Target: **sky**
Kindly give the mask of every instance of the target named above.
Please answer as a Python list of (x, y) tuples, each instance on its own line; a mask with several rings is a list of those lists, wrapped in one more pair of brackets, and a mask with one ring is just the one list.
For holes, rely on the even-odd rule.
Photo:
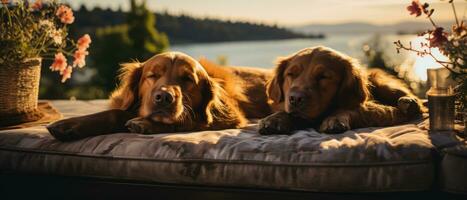
[[(261, 22), (269, 24), (276, 24), (286, 26), (293, 26), (309, 24), (330, 24), (352, 22), (367, 22), (375, 24), (387, 24), (396, 23), (402, 21), (420, 21), (423, 19), (416, 19), (408, 14), (406, 7), (412, 2), (408, 0), (147, 0), (148, 8), (154, 11), (167, 11), (173, 14), (179, 14), (183, 13), (198, 17), (206, 17), (235, 20)], [(128, 10), (129, 6), (129, 0), (61, 0), (70, 4), (73, 8), (77, 8), (84, 3), (89, 9), (97, 6), (104, 8), (118, 9), (120, 7), (124, 10)], [(445, 21), (452, 20), (452, 9), (447, 1), (431, 0), (421, 0), (421, 2), (428, 2), (436, 10), (433, 16), (434, 20)], [(467, 1), (463, 0), (456, 0), (456, 9), (459, 16), (466, 18), (467, 6)]]

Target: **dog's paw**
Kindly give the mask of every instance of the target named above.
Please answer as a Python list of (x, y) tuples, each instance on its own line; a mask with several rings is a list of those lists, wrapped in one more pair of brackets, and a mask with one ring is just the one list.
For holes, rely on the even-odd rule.
[(259, 121), (259, 127), (258, 132), (262, 135), (284, 134), (290, 134), (293, 130), (293, 123), (290, 116), (285, 112), (277, 112)]
[(335, 134), (342, 133), (346, 131), (351, 129), (350, 122), (350, 116), (349, 116), (345, 114), (339, 114), (337, 115), (328, 117), (323, 120), (320, 126), (320, 132), (328, 133), (331, 134)]
[(77, 124), (72, 121), (66, 120), (61, 120), (51, 124), (46, 127), (51, 135), (58, 140), (66, 142), (67, 141), (72, 141), (77, 140), (82, 138), (82, 136), (75, 130)]
[(405, 96), (398, 99), (398, 104), (397, 108), (401, 111), (401, 113), (405, 115), (410, 119), (412, 119), (420, 117), (422, 115), (423, 111), (421, 107), (418, 103), (417, 99), (414, 97)]
[(135, 133), (146, 134), (150, 132), (150, 128), (152, 125), (150, 121), (146, 119), (142, 118), (133, 118), (135, 119), (128, 120), (125, 125), (130, 131), (130, 132)]

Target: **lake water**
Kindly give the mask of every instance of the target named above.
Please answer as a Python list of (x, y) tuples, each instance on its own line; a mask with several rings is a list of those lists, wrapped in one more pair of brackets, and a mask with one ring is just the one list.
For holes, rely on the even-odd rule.
[[(250, 66), (268, 68), (272, 67), (277, 57), (291, 54), (303, 48), (321, 45), (326, 46), (345, 53), (353, 57), (361, 59), (365, 57), (362, 49), (363, 45), (374, 39), (375, 35), (371, 34), (355, 34), (353, 35), (330, 35), (323, 39), (291, 39), (285, 40), (263, 41), (226, 42), (220, 43), (175, 45), (171, 47), (171, 50), (184, 52), (196, 58), (203, 56), (211, 60), (217, 60), (219, 56), (225, 56), (229, 65)], [(380, 36), (381, 46), (386, 52), (390, 59), (396, 62), (401, 62), (406, 55), (397, 55), (393, 42), (399, 39), (402, 41), (407, 41), (416, 36), (413, 35), (385, 35)]]
[[(404, 35), (388, 34), (384, 35), (366, 34), (338, 34), (336, 35), (328, 35), (323, 39), (296, 39), (265, 41), (252, 41), (193, 44), (175, 45), (171, 47), (171, 50), (184, 52), (196, 58), (205, 57), (214, 61), (218, 61), (220, 57), (224, 57), (229, 65), (269, 68), (273, 67), (277, 57), (286, 56), (304, 48), (320, 45), (326, 46), (342, 52), (355, 58), (359, 59), (361, 63), (365, 63), (365, 57), (363, 47), (366, 44), (373, 44), (372, 41), (378, 40), (379, 49), (384, 51), (384, 58), (387, 64), (398, 67), (400, 74), (414, 81), (426, 81), (426, 68), (435, 68), (442, 67), (429, 56), (422, 57), (418, 56), (414, 53), (403, 51), (397, 53), (394, 41), (401, 40), (402, 43), (408, 45), (411, 41), (414, 48), (421, 50), (420, 42), (424, 42), (425, 38), (414, 35)], [(431, 49), (438, 59), (447, 61), (447, 58), (440, 53), (438, 49)]]

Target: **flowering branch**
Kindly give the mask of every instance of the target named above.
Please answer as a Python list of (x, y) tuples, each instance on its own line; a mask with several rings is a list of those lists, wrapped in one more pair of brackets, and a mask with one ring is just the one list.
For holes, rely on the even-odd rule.
[(409, 47), (404, 46), (401, 42), (400, 40), (397, 41), (393, 43), (396, 45), (396, 49), (399, 54), (401, 48), (405, 50), (414, 52), (419, 56), (424, 56), (428, 55), (431, 57), (438, 63), (449, 70), (453, 73), (459, 73), (454, 71), (449, 67), (450, 64), (454, 64), (452, 62), (444, 61), (442, 61), (435, 57), (432, 52), (431, 48), (425, 49), (423, 51), (415, 49), (412, 46), (410, 42), (409, 45), (410, 43)]
[[(397, 52), (399, 53), (401, 49), (413, 52), (420, 56), (429, 55), (439, 64), (450, 71), (454, 80), (458, 81), (459, 84), (455, 87), (458, 103), (459, 101), (459, 110), (464, 111), (467, 109), (467, 65), (466, 61), (467, 53), (467, 28), (464, 23), (464, 20), (459, 21), (453, 0), (448, 1), (451, 5), (456, 23), (452, 28), (452, 32), (450, 33), (445, 32), (443, 28), (436, 26), (431, 16), (434, 12), (434, 8), (429, 10), (429, 4), (427, 3), (421, 4), (418, 0), (414, 0), (407, 8), (411, 15), (418, 17), (422, 15), (422, 13), (427, 16), (434, 28), (433, 30), (428, 30), (418, 35), (421, 36), (428, 34), (427, 41), (426, 43), (422, 42), (420, 46), (428, 48), (422, 50), (414, 49), (410, 42), (408, 47), (403, 45), (400, 40), (394, 42)], [(438, 48), (442, 53), (448, 57), (450, 61), (442, 61), (435, 57), (432, 52), (432, 48)]]

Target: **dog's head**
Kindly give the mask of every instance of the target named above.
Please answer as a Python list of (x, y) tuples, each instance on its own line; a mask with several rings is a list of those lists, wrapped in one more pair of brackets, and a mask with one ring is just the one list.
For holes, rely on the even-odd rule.
[(295, 114), (307, 119), (314, 119), (321, 116), (325, 113), (338, 109), (353, 108), (358, 106), (366, 100), (369, 93), (366, 84), (366, 80), (363, 76), (357, 63), (351, 58), (336, 51), (329, 48), (321, 47), (313, 47), (304, 49), (290, 56), (279, 59), (273, 79), (267, 84), (267, 93), (270, 99), (276, 104), (283, 104), (283, 107), (286, 112)]
[(154, 121), (168, 124), (192, 122), (194, 117), (199, 121), (209, 124), (212, 120), (212, 115), (209, 109), (211, 102), (215, 99), (217, 83), (212, 80), (200, 63), (191, 57), (185, 54), (177, 52), (169, 52), (156, 55), (142, 63), (127, 63), (122, 65), (121, 83), (119, 87), (111, 96), (111, 108), (135, 111), (141, 117), (145, 117)]

